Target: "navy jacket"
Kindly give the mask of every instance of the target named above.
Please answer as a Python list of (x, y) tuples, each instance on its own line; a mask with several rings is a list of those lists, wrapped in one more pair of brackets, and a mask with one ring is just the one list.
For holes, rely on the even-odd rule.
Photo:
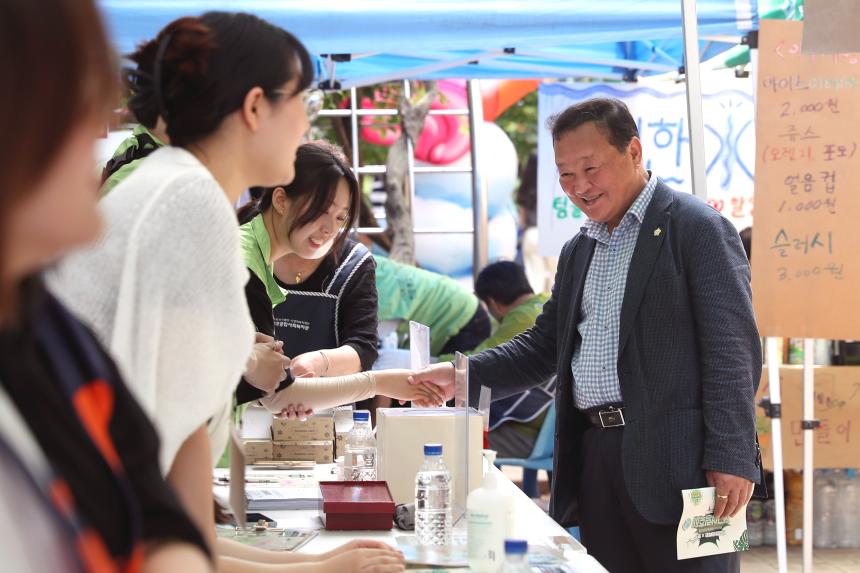
[[(752, 307), (749, 266), (738, 235), (730, 222), (699, 199), (672, 190), (659, 181), (645, 215), (629, 269), (620, 320), (618, 374), (626, 409), (622, 453), (625, 484), (636, 507), (645, 518), (655, 523), (676, 524), (682, 509), (681, 489), (706, 486), (704, 470), (727, 472), (756, 482), (760, 480), (760, 457), (756, 440), (754, 398), (761, 375), (761, 348)], [(573, 404), (571, 358), (579, 337), (578, 329), (585, 278), (594, 249), (594, 241), (580, 233), (562, 248), (553, 293), (534, 327), (505, 344), (470, 358), (471, 400), (475, 402), (481, 385), (489, 386), (497, 399), (520, 392), (557, 374), (555, 452), (550, 514), (565, 527), (577, 523), (581, 439), (588, 422)]]

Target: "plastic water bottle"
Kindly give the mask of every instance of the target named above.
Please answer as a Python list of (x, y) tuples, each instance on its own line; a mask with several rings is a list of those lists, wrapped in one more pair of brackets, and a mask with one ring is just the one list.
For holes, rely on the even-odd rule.
[(347, 437), (344, 459), (344, 481), (376, 481), (376, 463), (377, 445), (371, 429), (369, 412), (363, 411), (354, 411), (353, 416), (354, 424)]
[(857, 512), (860, 504), (860, 484), (858, 480), (856, 469), (848, 469), (844, 473), (837, 489), (838, 504), (835, 527), (836, 537), (836, 545), (841, 548), (855, 548), (860, 547), (860, 534), (857, 533), (860, 526), (860, 516)]
[(769, 546), (775, 546), (777, 542), (776, 513), (775, 502), (772, 498), (763, 503), (764, 528), (763, 537), (764, 545)]
[(835, 547), (835, 515), (837, 507), (837, 491), (836, 482), (839, 478), (838, 474), (833, 473), (828, 470), (815, 470), (813, 487), (814, 491), (813, 502), (814, 506), (813, 521), (813, 545), (818, 548), (826, 548)]
[(505, 563), (501, 570), (504, 573), (532, 573), (528, 562), (528, 543), (524, 540), (507, 539), (505, 542)]
[[(786, 541), (789, 546), (797, 546), (802, 545), (803, 537), (803, 503), (804, 499), (803, 490), (803, 474), (799, 471), (785, 470), (785, 488), (787, 496), (785, 507), (786, 533)], [(775, 500), (771, 499), (765, 504), (765, 513), (767, 517), (770, 510), (769, 520), (765, 532), (765, 545), (776, 545), (776, 535)], [(768, 528), (773, 527), (773, 543), (769, 543)]]
[(452, 519), (451, 478), (442, 458), (442, 444), (425, 444), (424, 449), (425, 459), (416, 477), (415, 500), (415, 530), (418, 543), (423, 546), (448, 546), (451, 542)]
[(764, 545), (765, 525), (764, 510), (763, 503), (759, 500), (751, 500), (747, 507), (747, 532), (749, 545), (753, 547)]

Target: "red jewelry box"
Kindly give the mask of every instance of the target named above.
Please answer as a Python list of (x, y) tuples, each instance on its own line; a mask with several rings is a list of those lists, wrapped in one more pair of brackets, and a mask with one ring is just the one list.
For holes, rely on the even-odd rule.
[(390, 530), (393, 526), (393, 517), (395, 505), (386, 481), (344, 482), (324, 481), (319, 484), (322, 494), (321, 517), (327, 530)]

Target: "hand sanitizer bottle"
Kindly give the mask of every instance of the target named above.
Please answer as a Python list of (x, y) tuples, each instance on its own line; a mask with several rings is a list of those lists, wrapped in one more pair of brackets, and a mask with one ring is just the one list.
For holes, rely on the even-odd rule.
[[(495, 573), (504, 561), (505, 551), (505, 540), (512, 537), (513, 517), (513, 498), (500, 490), (494, 468), (488, 467), (481, 487), (470, 493), (467, 499), (467, 515), (468, 559), (471, 570), (480, 573)], [(492, 466), (496, 452), (485, 451), (485, 456), (490, 466)]]

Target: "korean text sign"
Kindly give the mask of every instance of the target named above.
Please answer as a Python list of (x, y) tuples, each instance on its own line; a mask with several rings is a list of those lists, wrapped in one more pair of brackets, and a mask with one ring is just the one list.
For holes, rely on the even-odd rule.
[(860, 338), (860, 304), (855, 304), (860, 287), (860, 166), (858, 147), (860, 132), (860, 54), (802, 55), (801, 50), (802, 22), (763, 20), (760, 33), (760, 66), (757, 81), (755, 223), (752, 250), (753, 296), (759, 328), (763, 336), (780, 336), (843, 339)]

